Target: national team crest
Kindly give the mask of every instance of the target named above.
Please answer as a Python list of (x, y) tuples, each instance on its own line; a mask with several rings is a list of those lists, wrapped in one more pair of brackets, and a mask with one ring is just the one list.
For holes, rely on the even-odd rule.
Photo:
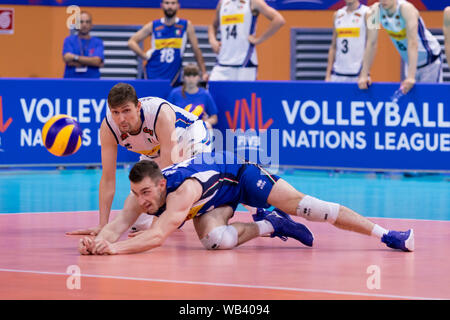
[(143, 130), (144, 132), (150, 134), (152, 137), (154, 132), (152, 131), (154, 130), (149, 129), (146, 127), (144, 127)]

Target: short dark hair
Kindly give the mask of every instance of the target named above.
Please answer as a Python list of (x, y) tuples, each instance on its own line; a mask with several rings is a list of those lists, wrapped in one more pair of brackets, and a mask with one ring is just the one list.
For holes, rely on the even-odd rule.
[(164, 178), (160, 169), (156, 162), (149, 160), (143, 160), (138, 162), (134, 165), (130, 171), (129, 176), (129, 180), (134, 183), (138, 183), (142, 181), (146, 177), (152, 178), (152, 181), (157, 182), (162, 178)]
[(133, 86), (126, 83), (118, 83), (112, 87), (108, 95), (107, 101), (110, 108), (114, 108), (114, 107), (122, 105), (128, 102), (132, 102), (136, 105), (139, 103), (136, 92)]

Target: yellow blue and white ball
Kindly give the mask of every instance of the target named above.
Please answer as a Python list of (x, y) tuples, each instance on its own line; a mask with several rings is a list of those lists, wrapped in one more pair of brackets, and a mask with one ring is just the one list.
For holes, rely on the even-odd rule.
[(56, 156), (67, 156), (73, 154), (78, 151), (82, 143), (82, 129), (78, 122), (73, 118), (64, 114), (60, 114), (49, 119), (45, 124), (42, 130), (42, 139), (44, 145), (49, 152)]

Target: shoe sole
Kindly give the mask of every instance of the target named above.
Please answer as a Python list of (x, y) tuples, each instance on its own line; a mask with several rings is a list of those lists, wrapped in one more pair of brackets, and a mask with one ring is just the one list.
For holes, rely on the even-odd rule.
[(406, 249), (407, 249), (411, 252), (413, 252), (415, 248), (414, 235), (414, 231), (412, 228), (409, 236), (405, 241), (405, 245)]

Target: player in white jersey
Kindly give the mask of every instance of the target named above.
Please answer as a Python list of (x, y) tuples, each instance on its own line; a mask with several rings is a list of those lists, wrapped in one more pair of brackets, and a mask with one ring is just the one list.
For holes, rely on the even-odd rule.
[(450, 6), (449, 6), (445, 8), (444, 13), (444, 22), (443, 27), (445, 42), (445, 50), (447, 61), (447, 62), (450, 66)]
[[(269, 38), (279, 30), (284, 25), (285, 21), (281, 14), (271, 7), (266, 4), (264, 0), (220, 0), (217, 5), (216, 14), (212, 24), (208, 30), (209, 42), (214, 52), (218, 54), (216, 66), (213, 69), (210, 76), (210, 80), (217, 81), (225, 80), (232, 81), (251, 81), (256, 80), (258, 61), (255, 46), (263, 42)], [(257, 17), (260, 13), (271, 21), (269, 26), (264, 33), (259, 36), (255, 35)], [(220, 42), (217, 40), (216, 35), (220, 28)]]
[[(108, 97), (108, 107), (107, 114), (101, 125), (100, 131), (102, 166), (102, 174), (99, 190), (99, 205), (100, 221), (97, 227), (71, 232), (67, 234), (86, 234), (95, 235), (108, 223), (111, 207), (115, 192), (115, 182), (118, 146), (120, 145), (131, 151), (141, 154), (141, 160), (146, 159), (154, 160), (162, 168), (192, 157), (201, 152), (211, 151), (212, 143), (205, 123), (196, 116), (162, 99), (154, 97), (149, 97), (138, 99), (135, 90), (130, 84), (118, 83), (110, 91)], [(125, 202), (123, 211), (136, 210), (136, 200), (131, 193)]]
[[(442, 71), (441, 50), (440, 45), (436, 38), (427, 30), (423, 21), (419, 14), (418, 10), (410, 3), (404, 0), (380, 0), (379, 3), (375, 3), (371, 8), (370, 16), (376, 18), (378, 17), (381, 24), (385, 28), (398, 51), (407, 65), (406, 77), (401, 85), (401, 90), (404, 95), (413, 87), (416, 82), (442, 82)], [(358, 83), (360, 89), (366, 89), (370, 83), (368, 77), (369, 71), (375, 55), (375, 50), (378, 33), (377, 26), (368, 28), (368, 37), (362, 69)]]
[(346, 6), (336, 11), (333, 17), (334, 24), (332, 42), (330, 46), (328, 58), (328, 63), (325, 80), (335, 82), (357, 82), (358, 77), (362, 67), (362, 63), (366, 41), (366, 15), (369, 9), (368, 7), (362, 4), (357, 0), (345, 0)]

